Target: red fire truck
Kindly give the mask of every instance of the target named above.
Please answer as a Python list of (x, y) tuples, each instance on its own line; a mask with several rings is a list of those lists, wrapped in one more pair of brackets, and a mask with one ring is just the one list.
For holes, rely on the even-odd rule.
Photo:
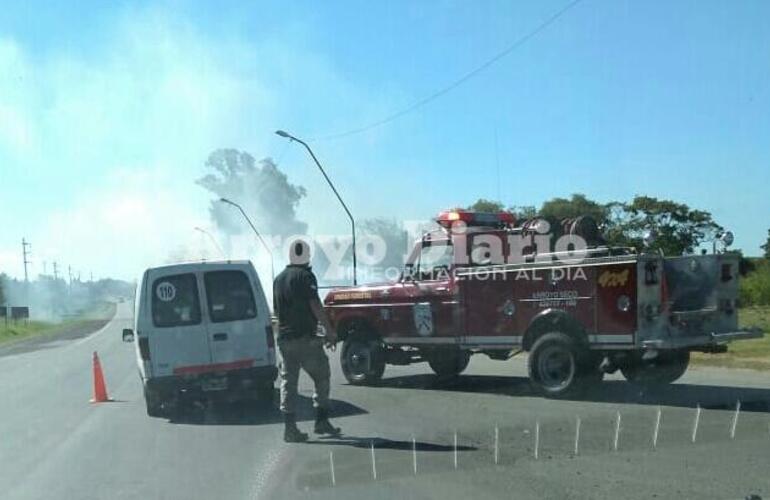
[(528, 353), (528, 374), (536, 390), (549, 397), (567, 397), (602, 379), (603, 374), (620, 370), (629, 382), (641, 384), (662, 384), (674, 382), (686, 371), (692, 351), (715, 353), (726, 352), (729, 341), (761, 337), (762, 331), (737, 328), (738, 256), (730, 253), (668, 257), (649, 251), (607, 246), (593, 220), (588, 217), (555, 221), (535, 217), (517, 225), (511, 213), (490, 214), (450, 209), (438, 215), (440, 229), (425, 234), (409, 256), (399, 280), (384, 284), (335, 288), (325, 297), (325, 306), (342, 342), (341, 363), (345, 377), (352, 384), (373, 384), (380, 379), (387, 364), (403, 365), (426, 361), (438, 376), (454, 376), (464, 371), (472, 354), (482, 353), (496, 360), (505, 360), (522, 351)]

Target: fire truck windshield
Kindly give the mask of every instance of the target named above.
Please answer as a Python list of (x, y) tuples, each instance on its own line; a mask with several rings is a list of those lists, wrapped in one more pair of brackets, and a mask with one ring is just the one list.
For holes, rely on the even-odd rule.
[(453, 246), (447, 241), (424, 241), (422, 244), (414, 266), (412, 266), (414, 271), (412, 277), (417, 280), (422, 281), (431, 281), (447, 279), (453, 260)]

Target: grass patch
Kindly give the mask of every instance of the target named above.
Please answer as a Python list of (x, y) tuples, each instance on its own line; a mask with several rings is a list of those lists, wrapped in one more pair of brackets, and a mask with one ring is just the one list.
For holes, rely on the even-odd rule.
[(69, 317), (58, 322), (48, 322), (32, 320), (26, 322), (22, 321), (14, 322), (9, 319), (7, 323), (3, 320), (0, 320), (0, 344), (6, 344), (15, 342), (20, 340), (37, 336), (48, 335), (54, 335), (60, 332), (88, 326), (93, 324), (95, 320), (102, 319), (108, 319), (112, 317), (115, 311), (115, 304), (109, 303), (98, 303), (88, 310), (76, 315)]
[[(728, 353), (715, 355), (702, 353), (693, 353), (692, 362), (701, 365), (770, 370), (770, 335), (762, 338), (735, 342), (728, 345)], [(758, 327), (766, 333), (770, 333), (770, 306), (754, 306), (739, 309), (739, 323), (741, 327)]]

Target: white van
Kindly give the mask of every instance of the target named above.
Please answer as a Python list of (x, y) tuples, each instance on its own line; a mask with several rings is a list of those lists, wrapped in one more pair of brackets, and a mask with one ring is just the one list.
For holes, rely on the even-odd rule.
[(165, 416), (175, 407), (181, 393), (207, 397), (223, 397), (230, 400), (254, 397), (269, 399), (273, 396), (273, 385), (277, 375), (273, 331), (270, 312), (258, 275), (250, 261), (221, 261), (177, 264), (147, 269), (142, 276), (136, 292), (134, 330), (123, 330), (123, 340), (129, 342), (136, 340), (136, 357), (143, 386), (148, 416)]

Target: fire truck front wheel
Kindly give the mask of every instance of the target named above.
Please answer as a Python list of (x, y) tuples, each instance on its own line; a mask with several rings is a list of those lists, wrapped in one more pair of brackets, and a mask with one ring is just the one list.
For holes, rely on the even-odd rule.
[(560, 332), (545, 333), (536, 340), (529, 353), (528, 366), (530, 380), (536, 390), (547, 397), (558, 398), (573, 396), (587, 386), (590, 381), (590, 373), (589, 352), (574, 339), (568, 335)]
[(341, 354), (341, 365), (343, 374), (349, 383), (353, 385), (370, 385), (379, 381), (384, 373), (385, 365), (385, 353), (381, 342), (377, 339), (358, 336), (350, 336), (344, 342)]

